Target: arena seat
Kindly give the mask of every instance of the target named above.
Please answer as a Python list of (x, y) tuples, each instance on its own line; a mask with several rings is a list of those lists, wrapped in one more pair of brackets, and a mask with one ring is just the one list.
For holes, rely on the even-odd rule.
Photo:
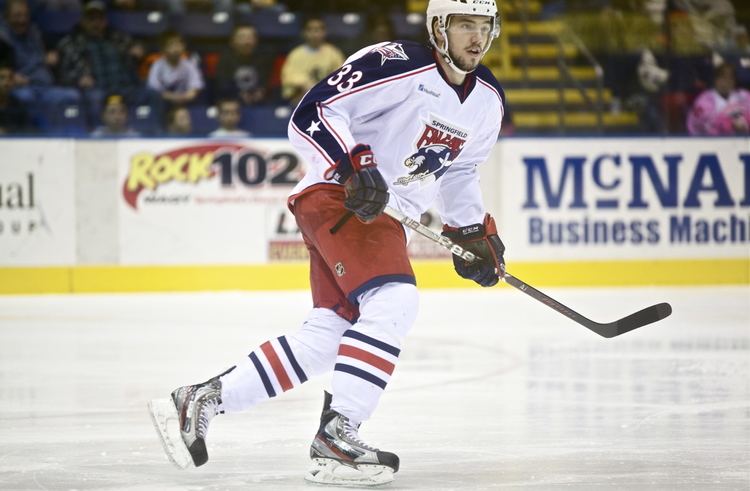
[(292, 109), (287, 106), (265, 105), (263, 106), (248, 106), (243, 108), (243, 126), (255, 137), (279, 137), (284, 138), (287, 134), (287, 128)]
[(393, 13), (390, 15), (391, 25), (393, 26), (394, 34), (397, 39), (419, 39), (426, 36), (425, 15), (414, 13)]
[(44, 134), (58, 136), (69, 136), (78, 137), (87, 135), (88, 129), (86, 122), (86, 112), (81, 104), (65, 103), (45, 106), (43, 106), (40, 116), (40, 129)]
[(239, 13), (237, 16), (238, 24), (249, 24), (254, 26), (261, 38), (270, 39), (275, 39), (296, 40), (300, 38), (301, 28), (301, 23), (299, 15), (289, 12), (279, 12), (275, 10), (268, 9), (256, 11), (251, 13)]
[(111, 27), (136, 37), (141, 38), (156, 37), (164, 33), (169, 27), (168, 17), (164, 13), (156, 11), (147, 12), (145, 11), (113, 11), (108, 14), (109, 23)]
[(34, 20), (37, 26), (44, 34), (56, 36), (63, 36), (69, 34), (78, 23), (81, 17), (81, 12), (78, 10), (42, 10), (34, 14)]
[(230, 36), (234, 27), (234, 23), (231, 17), (225, 12), (209, 13), (202, 13), (194, 12), (172, 17), (171, 22), (177, 32), (188, 38), (224, 38)]
[(363, 34), (366, 19), (365, 16), (359, 13), (345, 13), (341, 14), (335, 13), (328, 13), (321, 16), (326, 25), (328, 39), (337, 39), (348, 40), (356, 38)]
[(158, 109), (147, 104), (139, 104), (130, 108), (129, 113), (129, 122), (131, 127), (137, 131), (143, 136), (158, 136), (161, 132), (161, 113)]
[(218, 125), (216, 117), (216, 111), (215, 107), (207, 105), (198, 104), (187, 107), (191, 116), (193, 131), (194, 134), (199, 135), (205, 135), (217, 128)]

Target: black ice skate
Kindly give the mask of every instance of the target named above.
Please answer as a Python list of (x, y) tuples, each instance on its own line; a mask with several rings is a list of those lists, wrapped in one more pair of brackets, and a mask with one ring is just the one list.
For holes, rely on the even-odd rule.
[(399, 469), (399, 457), (393, 453), (381, 451), (361, 441), (358, 434), (358, 425), (353, 425), (348, 418), (330, 409), (332, 395), (326, 392), (320, 426), (310, 448), (310, 456), (313, 463), (305, 478), (309, 481), (320, 484), (358, 486), (374, 486), (393, 482), (393, 475)]
[(200, 466), (208, 462), (208, 456), (205, 441), (209, 423), (215, 415), (221, 412), (219, 408), (221, 404), (221, 382), (217, 376), (204, 383), (195, 385), (181, 387), (172, 392), (171, 399), (161, 399), (149, 401), (149, 407), (154, 425), (158, 432), (168, 458), (176, 465), (181, 468), (186, 468), (191, 465)]

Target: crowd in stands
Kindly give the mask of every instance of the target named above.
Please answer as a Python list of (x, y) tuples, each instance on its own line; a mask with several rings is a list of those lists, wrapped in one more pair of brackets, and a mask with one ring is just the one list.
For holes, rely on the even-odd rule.
[[(605, 84), (614, 92), (614, 109), (628, 108), (639, 113), (643, 133), (670, 134), (686, 134), (711, 125), (688, 124), (698, 116), (691, 109), (699, 96), (713, 90), (717, 66), (732, 65), (738, 94), (750, 88), (750, 41), (747, 27), (750, 20), (750, 3), (739, 0), (561, 0), (549, 3), (566, 12), (565, 17), (604, 66)], [(747, 134), (747, 130), (739, 128), (723, 134)]]
[[(393, 22), (412, 12), (424, 12), (426, 0), (287, 0), (283, 4), (276, 0), (86, 0), (0, 0), (0, 134), (39, 134), (81, 136), (178, 136), (283, 135), (291, 110), (310, 87), (340, 65), (347, 56), (363, 46), (384, 40), (409, 38), (426, 42), (424, 25)], [(639, 111), (643, 133), (747, 134), (750, 118), (747, 90), (750, 85), (750, 45), (747, 10), (728, 0), (542, 0), (546, 13), (564, 18), (604, 64), (606, 85), (614, 92), (613, 111), (626, 107)], [(712, 111), (721, 113), (721, 124), (704, 121)]]
[[(294, 12), (273, 0), (87, 0), (0, 0), (0, 133), (111, 136), (160, 136), (165, 135), (220, 136), (282, 133), (292, 108), (312, 85), (342, 64), (345, 57), (364, 43), (374, 43), (373, 30), (365, 28), (363, 19), (378, 20), (390, 27), (389, 19), (378, 12), (347, 19), (348, 11), (368, 12), (375, 6), (363, 1), (294, 2)], [(327, 20), (321, 14), (333, 18), (339, 42), (328, 42)], [(403, 2), (391, 2), (402, 9)]]

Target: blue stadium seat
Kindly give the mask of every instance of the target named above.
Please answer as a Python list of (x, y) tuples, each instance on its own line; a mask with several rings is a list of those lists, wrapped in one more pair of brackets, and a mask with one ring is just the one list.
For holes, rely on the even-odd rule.
[(267, 39), (287, 39), (298, 40), (301, 36), (301, 21), (299, 15), (289, 12), (281, 12), (271, 9), (253, 11), (252, 13), (241, 13), (237, 16), (239, 24), (249, 24), (255, 26), (260, 37)]
[(393, 13), (390, 17), (392, 26), (394, 30), (394, 34), (397, 39), (418, 39), (426, 36), (426, 27), (424, 15), (416, 13), (405, 14), (403, 13)]
[(188, 107), (191, 117), (193, 132), (196, 135), (206, 135), (218, 127), (218, 123), (216, 117), (216, 110), (214, 107), (205, 105), (193, 105)]
[(135, 37), (155, 37), (161, 35), (167, 30), (168, 24), (167, 16), (161, 12), (154, 11), (150, 12), (140, 11), (113, 11), (108, 14), (109, 24), (113, 28), (127, 33)]
[(345, 39), (349, 40), (358, 37), (363, 33), (366, 19), (362, 14), (356, 13), (352, 13), (336, 14), (330, 13), (328, 14), (323, 14), (322, 18), (326, 25), (328, 38), (333, 39)]
[(287, 106), (277, 106), (269, 105), (267, 106), (249, 106), (243, 108), (243, 127), (250, 131), (251, 135), (255, 137), (286, 137), (287, 133), (287, 127), (292, 110)]
[(41, 113), (40, 129), (47, 135), (79, 137), (87, 135), (88, 131), (86, 120), (85, 109), (79, 104), (66, 103), (62, 104), (46, 106)]
[(31, 88), (17, 89), (15, 93), (24, 100), (31, 113), (33, 121), (43, 133), (50, 133), (74, 136), (86, 134), (86, 114), (81, 102), (81, 96), (79, 91), (73, 88), (53, 86), (35, 90)]
[(129, 123), (132, 128), (139, 132), (140, 136), (156, 136), (161, 134), (161, 115), (158, 109), (147, 104), (139, 104), (129, 109)]
[(80, 20), (81, 12), (77, 10), (44, 10), (39, 12), (35, 15), (34, 20), (38, 27), (43, 33), (60, 36), (70, 33)]
[(225, 12), (218, 12), (216, 13), (187, 13), (179, 16), (175, 16), (172, 20), (172, 24), (177, 31), (184, 36), (190, 38), (221, 38), (230, 36), (234, 27), (234, 23), (231, 17)]

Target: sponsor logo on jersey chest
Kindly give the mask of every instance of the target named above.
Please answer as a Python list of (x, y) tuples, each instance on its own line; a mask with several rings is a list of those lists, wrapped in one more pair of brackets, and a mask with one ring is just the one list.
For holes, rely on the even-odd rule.
[(440, 93), (436, 91), (426, 87), (425, 85), (420, 83), (418, 86), (417, 90), (421, 92), (425, 93), (434, 97), (438, 98), (442, 97)]

